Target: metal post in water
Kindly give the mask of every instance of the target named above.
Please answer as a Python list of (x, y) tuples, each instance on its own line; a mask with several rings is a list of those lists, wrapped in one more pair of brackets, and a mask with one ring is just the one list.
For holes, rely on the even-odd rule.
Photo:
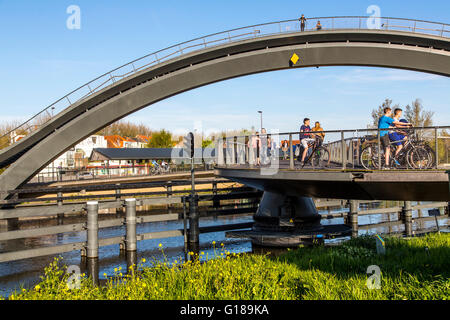
[(188, 242), (187, 225), (186, 205), (186, 197), (183, 196), (182, 200), (183, 202), (183, 216), (184, 234), (184, 238), (185, 248)]
[[(172, 198), (172, 181), (168, 181), (167, 184), (167, 198)], [(169, 203), (168, 202), (167, 207), (168, 213), (171, 214), (172, 212), (171, 208), (171, 204)]]
[(189, 203), (189, 242), (190, 246), (194, 245), (199, 243), (199, 216), (197, 210), (196, 211), (197, 201), (196, 196), (190, 196)]
[(213, 202), (213, 206), (216, 210), (220, 205), (220, 200), (216, 199), (217, 193), (218, 195), (217, 181), (213, 181), (212, 185), (213, 187), (213, 197), (214, 195)]
[(412, 228), (412, 212), (411, 203), (410, 201), (406, 201), (405, 200), (404, 205), (402, 210), (403, 220), (405, 224), (405, 235), (409, 237), (413, 235)]
[(99, 246), (98, 237), (98, 209), (99, 209), (97, 201), (91, 201), (87, 203), (87, 258), (98, 258), (98, 250)]
[(358, 218), (359, 202), (356, 200), (350, 200), (350, 209), (348, 222), (352, 228), (352, 238), (357, 238), (358, 236)]
[(126, 250), (127, 252), (132, 251), (136, 251), (137, 249), (137, 245), (136, 222), (136, 199), (127, 199), (125, 200), (126, 204), (126, 241), (125, 239), (126, 245)]
[[(121, 195), (120, 184), (119, 182), (118, 184), (116, 184), (117, 189), (116, 187), (115, 193), (116, 197), (115, 198), (118, 203), (121, 199)], [(116, 214), (119, 216), (123, 211), (123, 207), (118, 207), (120, 208), (116, 208)]]
[[(57, 194), (57, 199), (58, 197), (57, 204), (60, 209), (63, 205), (63, 201), (62, 199), (63, 195), (61, 191), (58, 191)], [(57, 215), (57, 221), (58, 225), (59, 225), (63, 223), (64, 213), (60, 213), (58, 214)], [(62, 187), (60, 186), (58, 186), (58, 190), (61, 190)]]

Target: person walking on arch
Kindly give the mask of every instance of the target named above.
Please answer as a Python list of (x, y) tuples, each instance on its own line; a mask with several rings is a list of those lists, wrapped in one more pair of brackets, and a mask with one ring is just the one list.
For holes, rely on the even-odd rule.
[(303, 32), (305, 30), (306, 20), (307, 20), (304, 15), (303, 13), (299, 19), (301, 28), (301, 32)]

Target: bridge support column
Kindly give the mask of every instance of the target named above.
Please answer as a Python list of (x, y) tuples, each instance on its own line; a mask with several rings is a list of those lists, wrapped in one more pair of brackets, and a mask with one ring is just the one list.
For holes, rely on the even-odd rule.
[(409, 201), (405, 201), (404, 204), (402, 211), (402, 216), (405, 226), (405, 235), (409, 237), (413, 235), (412, 228), (412, 213), (411, 202)]
[(289, 227), (294, 230), (303, 230), (313, 228), (320, 226), (320, 222), (321, 218), (315, 206), (313, 199), (308, 197), (296, 197), (265, 191), (262, 198), (258, 209), (254, 217), (255, 223), (254, 230), (266, 230), (281, 231), (287, 229), (283, 227)]

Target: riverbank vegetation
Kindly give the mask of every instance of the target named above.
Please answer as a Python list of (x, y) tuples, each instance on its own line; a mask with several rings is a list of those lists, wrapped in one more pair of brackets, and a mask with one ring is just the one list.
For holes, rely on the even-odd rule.
[[(82, 277), (79, 289), (69, 289), (67, 285), (68, 278), (61, 260), (57, 259), (47, 268), (41, 282), (33, 288), (17, 292), (8, 299), (152, 299), (293, 299), (450, 299), (450, 236), (446, 232), (408, 239), (396, 238), (385, 238), (386, 255), (377, 255), (374, 237), (367, 236), (351, 240), (336, 246), (301, 247), (287, 252), (277, 257), (266, 255), (229, 253), (222, 244), (213, 243), (215, 250), (215, 258), (208, 261), (204, 253), (199, 252), (199, 260), (184, 262), (176, 261), (171, 264), (167, 262), (149, 262), (144, 259), (126, 274), (126, 270), (116, 269), (103, 286), (93, 287), (89, 278)], [(372, 265), (378, 266), (381, 272), (379, 289), (370, 289), (367, 284), (368, 280), (367, 268)]]

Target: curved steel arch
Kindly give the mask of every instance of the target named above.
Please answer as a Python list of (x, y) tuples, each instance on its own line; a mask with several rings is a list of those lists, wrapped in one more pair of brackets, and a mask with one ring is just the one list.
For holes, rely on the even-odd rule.
[[(216, 82), (237, 77), (258, 73), (285, 69), (320, 66), (365, 66), (397, 68), (425, 72), (450, 77), (450, 39), (446, 38), (414, 33), (377, 30), (332, 30), (334, 31), (302, 32), (248, 39), (190, 53), (136, 73), (82, 100), (60, 113), (42, 128), (29, 136), (22, 142), (5, 149), (0, 155), (0, 162), (11, 165), (0, 177), (0, 191), (16, 189), (25, 183), (49, 163), (72, 146), (103, 127), (147, 106), (177, 94)], [(289, 60), (293, 53), (297, 53), (302, 60), (295, 66), (291, 66)]]

